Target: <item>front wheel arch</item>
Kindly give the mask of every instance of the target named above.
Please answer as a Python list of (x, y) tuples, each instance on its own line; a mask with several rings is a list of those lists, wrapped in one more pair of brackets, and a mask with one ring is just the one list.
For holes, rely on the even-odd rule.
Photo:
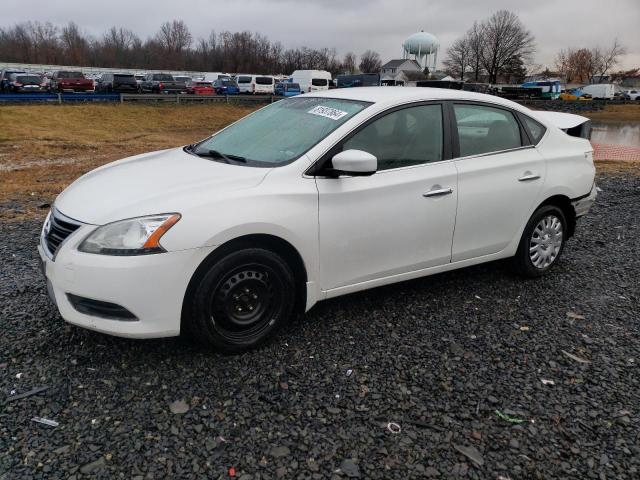
[(187, 309), (188, 301), (203, 276), (214, 264), (227, 255), (233, 252), (247, 248), (261, 248), (272, 251), (282, 257), (293, 271), (296, 285), (296, 293), (295, 312), (300, 314), (305, 311), (307, 292), (306, 293), (307, 271), (302, 256), (292, 244), (278, 236), (266, 234), (251, 234), (235, 238), (219, 246), (204, 259), (193, 274), (189, 283), (183, 299), (181, 327), (185, 325), (185, 317), (188, 313)]

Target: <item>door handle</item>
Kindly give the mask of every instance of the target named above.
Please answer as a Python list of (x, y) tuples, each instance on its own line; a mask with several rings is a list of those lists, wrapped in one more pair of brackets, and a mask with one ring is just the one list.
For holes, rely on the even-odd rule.
[(526, 172), (522, 177), (518, 178), (518, 181), (524, 182), (525, 181), (529, 181), (536, 180), (540, 178), (540, 175), (533, 174), (529, 172)]
[(442, 188), (431, 190), (423, 194), (423, 197), (431, 197), (440, 196), (450, 194), (453, 192), (452, 188), (450, 187), (446, 188)]

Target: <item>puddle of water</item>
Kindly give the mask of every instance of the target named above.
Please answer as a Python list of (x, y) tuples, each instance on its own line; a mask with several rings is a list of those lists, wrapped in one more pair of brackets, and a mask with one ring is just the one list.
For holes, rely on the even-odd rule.
[(614, 122), (594, 121), (592, 124), (592, 133), (591, 140), (595, 142), (606, 144), (632, 146), (640, 147), (640, 121), (636, 122)]

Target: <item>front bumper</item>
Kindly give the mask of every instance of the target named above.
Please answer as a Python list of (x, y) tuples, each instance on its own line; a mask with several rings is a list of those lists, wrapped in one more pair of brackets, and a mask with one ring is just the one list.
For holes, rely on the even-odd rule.
[(573, 200), (572, 202), (576, 215), (576, 219), (587, 214), (592, 206), (595, 202), (597, 195), (597, 188), (594, 182), (591, 190), (589, 194), (580, 198)]
[[(121, 337), (148, 338), (174, 336), (179, 334), (182, 306), (189, 281), (197, 268), (214, 247), (199, 248), (158, 254), (124, 257), (90, 254), (77, 251), (77, 246), (95, 226), (83, 225), (60, 246), (53, 261), (42, 242), (38, 247), (49, 292), (64, 320), (77, 326)], [(135, 320), (124, 321), (85, 314), (77, 310), (69, 300), (68, 294), (102, 302), (109, 302), (123, 307), (135, 315)]]

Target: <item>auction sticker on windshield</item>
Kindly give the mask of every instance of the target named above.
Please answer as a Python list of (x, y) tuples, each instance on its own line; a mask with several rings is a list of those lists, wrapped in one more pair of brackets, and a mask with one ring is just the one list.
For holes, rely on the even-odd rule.
[(316, 106), (311, 110), (307, 112), (311, 114), (327, 117), (334, 120), (338, 120), (344, 116), (349, 114), (348, 112), (329, 107), (321, 106)]

